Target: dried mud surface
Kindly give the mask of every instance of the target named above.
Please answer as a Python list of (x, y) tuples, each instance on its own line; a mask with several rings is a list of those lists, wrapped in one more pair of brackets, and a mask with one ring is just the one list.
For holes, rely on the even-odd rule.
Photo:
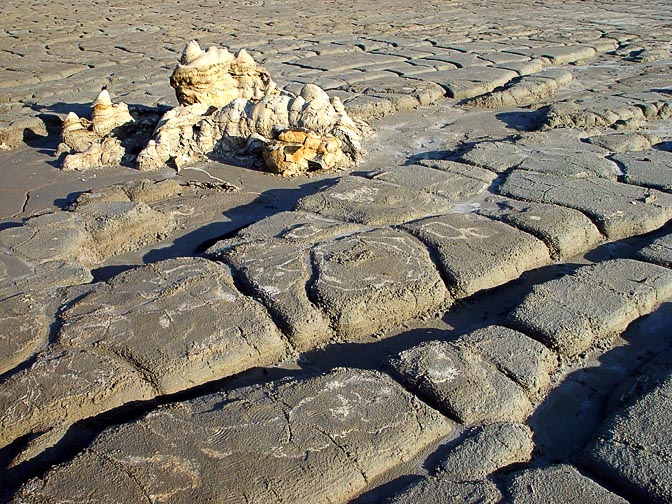
[[(672, 502), (671, 434), (672, 206), (672, 18), (666, 1), (637, 5), (625, 1), (407, 2), (230, 2), (130, 3), (124, 0), (74, 4), (5, 1), (0, 41), (0, 503), (87, 502), (353, 502)], [(372, 125), (360, 162), (345, 169), (286, 178), (261, 171), (234, 157), (145, 172), (119, 164), (84, 172), (62, 170), (57, 155), (61, 122), (71, 110), (84, 117), (103, 86), (133, 113), (156, 117), (179, 104), (168, 78), (188, 41), (249, 51), (279, 86), (295, 94), (312, 83), (339, 99), (348, 115)]]

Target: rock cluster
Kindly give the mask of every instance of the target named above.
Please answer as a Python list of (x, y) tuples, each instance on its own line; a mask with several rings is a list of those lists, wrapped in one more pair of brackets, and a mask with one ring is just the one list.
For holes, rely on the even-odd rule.
[(125, 103), (113, 104), (108, 89), (103, 89), (92, 105), (92, 120), (78, 117), (74, 112), (70, 112), (63, 121), (61, 136), (63, 141), (59, 146), (57, 154), (66, 153), (62, 166), (63, 170), (84, 170), (92, 166), (107, 166), (121, 163), (125, 151), (117, 135), (110, 135), (116, 128), (135, 121)]
[(364, 121), (350, 119), (338, 97), (331, 98), (317, 85), (305, 84), (298, 95), (278, 89), (268, 73), (243, 48), (235, 56), (225, 48), (211, 47), (203, 51), (195, 40), (187, 44), (170, 80), (180, 105), (166, 112), (157, 122), (151, 137), (138, 153), (128, 152), (126, 139), (135, 135), (134, 122), (126, 103), (113, 104), (108, 91), (104, 89), (93, 104), (92, 120), (81, 118), (70, 112), (63, 123), (61, 153), (68, 153), (63, 162), (63, 169), (80, 169), (118, 164), (124, 161), (135, 165), (141, 170), (156, 170), (168, 164), (178, 168), (202, 160), (240, 156), (248, 157), (252, 163), (262, 158), (269, 170), (287, 177), (309, 171), (340, 169), (358, 161), (362, 149), (361, 140), (370, 130)]

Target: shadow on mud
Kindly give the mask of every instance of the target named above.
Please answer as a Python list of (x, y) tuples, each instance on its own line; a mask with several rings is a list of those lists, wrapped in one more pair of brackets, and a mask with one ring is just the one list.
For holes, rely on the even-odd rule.
[(222, 212), (224, 219), (201, 226), (172, 241), (169, 245), (156, 247), (143, 256), (143, 262), (146, 264), (177, 257), (201, 255), (211, 246), (221, 240), (234, 237), (241, 230), (263, 219), (281, 212), (292, 210), (298, 200), (304, 197), (324, 190), (333, 185), (337, 182), (338, 178), (330, 178), (313, 181), (303, 184), (296, 188), (271, 189), (259, 194), (253, 201), (247, 204), (231, 208)]
[[(591, 440), (602, 422), (616, 410), (627, 405), (630, 395), (619, 387), (632, 376), (638, 374), (638, 370), (661, 353), (672, 348), (672, 334), (668, 323), (672, 316), (672, 303), (666, 301), (652, 313), (632, 322), (620, 336), (621, 343), (600, 355), (593, 364), (570, 373), (548, 393), (527, 422), (532, 429), (537, 462), (573, 462), (581, 466), (582, 461), (581, 452)], [(590, 476), (616, 493), (623, 495), (628, 492), (624, 489), (614, 489), (612, 483), (600, 481), (599, 475)], [(634, 502), (638, 500), (633, 496), (624, 495)], [(637, 386), (642, 380), (636, 380), (632, 385)], [(646, 391), (637, 390), (637, 397)], [(654, 385), (647, 382), (649, 387)]]
[(479, 140), (459, 143), (453, 150), (439, 150), (420, 152), (413, 155), (409, 156), (403, 166), (409, 166), (420, 163), (421, 161), (442, 160), (453, 161), (465, 164), (471, 164), (463, 159), (463, 156), (468, 153), (480, 144), (506, 142), (513, 142), (518, 134), (495, 138), (491, 138), (486, 140)]
[(658, 229), (645, 234), (610, 242), (604, 243), (584, 254), (585, 258), (591, 261), (596, 262), (612, 259), (625, 258), (632, 258), (636, 252), (649, 245), (658, 238), (672, 233), (672, 222), (670, 222)]
[(495, 115), (496, 118), (506, 124), (509, 128), (519, 131), (524, 132), (534, 131), (540, 128), (546, 113), (543, 108), (538, 110), (525, 111), (505, 112), (499, 113)]

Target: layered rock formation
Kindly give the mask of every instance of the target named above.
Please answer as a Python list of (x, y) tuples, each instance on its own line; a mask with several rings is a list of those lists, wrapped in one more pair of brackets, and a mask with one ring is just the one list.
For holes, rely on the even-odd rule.
[(177, 98), (181, 105), (190, 105), (198, 103), (223, 107), (237, 98), (257, 101), (265, 96), (279, 93), (268, 72), (256, 63), (250, 55), (243, 48), (235, 56), (225, 48), (210, 47), (203, 51), (197, 42), (192, 40), (185, 46), (180, 61), (170, 78), (170, 84), (175, 89)]
[(120, 140), (122, 133), (114, 131), (119, 127), (134, 122), (134, 118), (130, 114), (128, 106), (124, 103), (113, 104), (109, 92), (104, 87), (92, 105), (92, 119), (79, 118), (74, 112), (70, 112), (63, 121), (62, 130), (62, 141), (57, 151), (57, 155), (66, 154), (62, 164), (63, 170), (85, 170), (91, 167), (115, 165), (120, 164), (125, 153)]
[(63, 162), (63, 169), (85, 169), (89, 167), (119, 164), (124, 160), (142, 170), (156, 170), (168, 164), (180, 169), (184, 166), (199, 161), (232, 157), (246, 157), (251, 165), (263, 161), (271, 172), (290, 176), (314, 170), (340, 169), (358, 161), (362, 149), (361, 140), (370, 130), (364, 121), (350, 119), (338, 97), (330, 98), (318, 85), (306, 84), (297, 95), (277, 88), (267, 71), (242, 48), (235, 57), (225, 48), (211, 47), (203, 51), (194, 40), (187, 44), (170, 80), (180, 105), (166, 112), (157, 123), (150, 139), (136, 156), (125, 147), (127, 137), (135, 135), (134, 127), (126, 127), (134, 121), (125, 104), (112, 104), (108, 91), (104, 89), (94, 103), (92, 120), (80, 119), (73, 113), (68, 114), (63, 124), (63, 143), (60, 152), (70, 153)]

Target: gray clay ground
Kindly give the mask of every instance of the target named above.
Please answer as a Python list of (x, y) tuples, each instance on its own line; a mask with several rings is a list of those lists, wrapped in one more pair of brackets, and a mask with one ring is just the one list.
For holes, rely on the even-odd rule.
[[(371, 2), (171, 2), (111, 0), (102, 3), (4, 2), (0, 42), (0, 502), (43, 504), (60, 502), (393, 503), (573, 503), (672, 502), (672, 270), (672, 59), (670, 2), (583, 1)], [(236, 160), (143, 172), (119, 165), (90, 171), (60, 171), (55, 155), (61, 119), (71, 110), (85, 116), (102, 86), (137, 110), (156, 115), (178, 104), (168, 78), (186, 42), (248, 50), (290, 92), (312, 82), (341, 99), (350, 116), (369, 121), (373, 129), (360, 164), (348, 170), (287, 179), (248, 168)]]

